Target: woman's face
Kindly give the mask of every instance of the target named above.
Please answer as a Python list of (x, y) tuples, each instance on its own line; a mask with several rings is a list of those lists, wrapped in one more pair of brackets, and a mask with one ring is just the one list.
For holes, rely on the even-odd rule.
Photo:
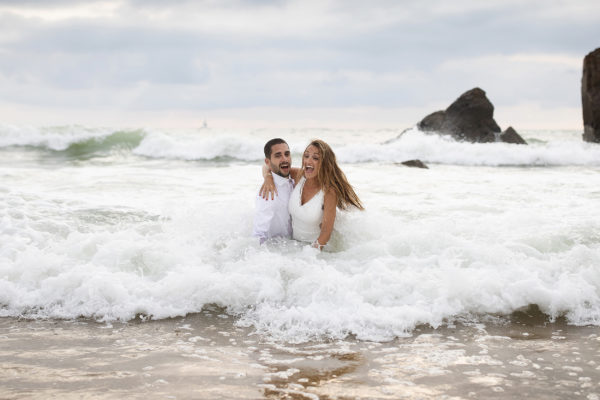
[(313, 145), (309, 145), (306, 149), (303, 155), (303, 163), (304, 173), (307, 179), (314, 178), (318, 176), (319, 169), (321, 164), (321, 155), (318, 148)]

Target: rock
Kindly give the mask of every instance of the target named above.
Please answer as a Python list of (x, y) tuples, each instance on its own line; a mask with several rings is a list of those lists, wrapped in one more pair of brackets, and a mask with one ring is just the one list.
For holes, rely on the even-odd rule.
[(525, 144), (526, 146), (527, 142), (511, 127), (508, 127), (500, 136), (500, 140), (503, 142), (515, 144)]
[(582, 96), (582, 102), (584, 129), (583, 140), (590, 142), (595, 142), (600, 143), (600, 47), (584, 57), (583, 67), (582, 86), (581, 90)]
[(493, 118), (494, 106), (487, 98), (484, 91), (478, 88), (475, 88), (463, 94), (445, 110), (446, 118), (442, 128), (450, 132), (461, 140), (467, 140), (473, 142), (492, 142), (496, 141), (496, 133), (500, 133), (501, 130)]
[(426, 131), (440, 131), (444, 123), (446, 116), (445, 111), (437, 111), (425, 117), (418, 125), (419, 129)]
[(423, 131), (434, 131), (443, 134), (447, 134), (458, 140), (465, 141), (483, 143), (496, 142), (500, 140), (501, 129), (493, 118), (494, 106), (488, 99), (484, 91), (479, 88), (474, 88), (464, 93), (445, 110), (435, 112), (425, 117), (417, 126)]
[(399, 163), (400, 165), (409, 166), (407, 167), (421, 168), (428, 169), (428, 166), (426, 165), (421, 161), (417, 159), (413, 160), (410, 160)]

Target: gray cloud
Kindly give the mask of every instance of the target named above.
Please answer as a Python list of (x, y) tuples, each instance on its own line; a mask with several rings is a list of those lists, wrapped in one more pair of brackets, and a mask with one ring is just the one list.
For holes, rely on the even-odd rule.
[[(91, 15), (44, 18), (45, 9), (62, 10), (82, 3), (66, 1), (0, 2), (0, 23), (5, 29), (0, 41), (0, 73), (9, 101), (95, 107), (113, 106), (115, 97), (123, 98), (121, 105), (137, 109), (258, 107), (263, 106), (324, 107), (375, 106), (382, 107), (415, 106), (452, 99), (473, 86), (481, 86), (501, 104), (528, 102), (551, 106), (577, 106), (579, 70), (569, 61), (553, 60), (549, 63), (512, 57), (519, 54), (551, 54), (578, 59), (597, 46), (600, 28), (590, 15), (600, 11), (595, 1), (579, 2), (575, 6), (562, 2), (483, 2), (459, 1), (449, 5), (445, 2), (385, 1), (366, 4), (362, 2), (236, 1), (174, 2), (140, 1), (96, 3), (109, 8), (96, 18)], [(32, 10), (40, 12), (35, 15), (26, 14)]]

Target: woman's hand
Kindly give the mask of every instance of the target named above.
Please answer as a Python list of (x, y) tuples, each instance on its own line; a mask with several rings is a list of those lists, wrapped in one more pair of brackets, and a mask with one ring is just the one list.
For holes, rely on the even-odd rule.
[(262, 173), (264, 180), (263, 184), (260, 189), (259, 194), (264, 199), (268, 200), (269, 196), (273, 201), (277, 192), (277, 191), (271, 171), (267, 164), (263, 164)]
[(311, 245), (312, 247), (317, 249), (322, 250), (323, 248), (326, 244), (321, 244), (317, 238)]
[(263, 179), (265, 179), (262, 186), (261, 187), (259, 193), (263, 198), (268, 200), (269, 198), (273, 200), (274, 200), (276, 193), (277, 195), (277, 190), (272, 176), (270, 174)]

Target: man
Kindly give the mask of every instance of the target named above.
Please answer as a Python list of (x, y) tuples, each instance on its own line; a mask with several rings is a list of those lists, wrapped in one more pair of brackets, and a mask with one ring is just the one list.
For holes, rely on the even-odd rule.
[(290, 178), (291, 162), (291, 156), (288, 144), (282, 139), (276, 138), (268, 141), (264, 147), (265, 163), (271, 170), (274, 182), (277, 192), (274, 199), (268, 198), (264, 198), (258, 193), (256, 200), (256, 211), (253, 230), (253, 235), (259, 238), (261, 244), (268, 239), (274, 237), (280, 237), (291, 238), (292, 234), (291, 218), (288, 211), (288, 204), (290, 196), (294, 186), (294, 181)]

